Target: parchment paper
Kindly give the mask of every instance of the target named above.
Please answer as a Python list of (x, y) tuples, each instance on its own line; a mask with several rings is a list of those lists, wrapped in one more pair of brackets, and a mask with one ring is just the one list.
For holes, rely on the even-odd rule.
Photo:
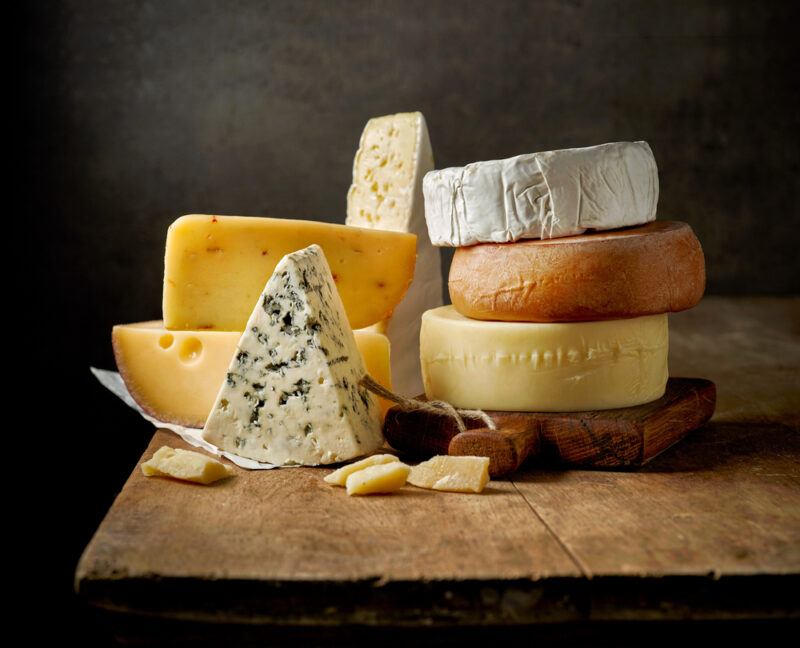
[(211, 454), (224, 457), (239, 467), (251, 470), (266, 470), (281, 467), (267, 463), (262, 463), (223, 451), (203, 439), (201, 429), (191, 428), (160, 421), (146, 414), (131, 396), (118, 372), (89, 367), (92, 373), (102, 385), (117, 396), (130, 407), (135, 410), (146, 420), (158, 428), (170, 430), (194, 447), (198, 447)]

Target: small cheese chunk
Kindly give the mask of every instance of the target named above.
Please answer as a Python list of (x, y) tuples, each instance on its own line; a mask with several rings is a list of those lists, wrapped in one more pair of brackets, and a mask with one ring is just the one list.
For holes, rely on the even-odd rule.
[(489, 481), (489, 457), (439, 455), (412, 467), (408, 480), (410, 484), (422, 488), (444, 491), (475, 493), (480, 493)]
[(168, 229), (166, 247), (163, 304), (165, 327), (177, 330), (215, 330), (242, 331), (265, 284), (282, 256), (317, 243), (325, 252), (352, 328), (363, 328), (388, 317), (403, 297), (413, 278), (416, 252), (416, 236), (405, 233), (372, 230), (320, 222), (253, 217), (189, 215), (177, 219)]
[(461, 247), (483, 242), (510, 242), (526, 238), (552, 238), (580, 234), (588, 229), (605, 230), (646, 223), (655, 219), (659, 189), (657, 167), (651, 150), (647, 142), (617, 142), (596, 146), (527, 154), (507, 159), (472, 163), (460, 168), (448, 168), (428, 172), (423, 181), (426, 216), (430, 238), (434, 245)]
[(327, 475), (324, 479), (329, 484), (340, 486), (345, 486), (348, 476), (356, 472), (370, 466), (386, 464), (399, 461), (396, 456), (388, 454), (377, 454), (344, 466)]
[[(172, 331), (165, 329), (160, 320), (113, 326), (112, 343), (117, 367), (132, 397), (145, 412), (160, 421), (195, 428), (203, 428), (225, 378), (242, 332), (214, 331)], [(366, 329), (354, 331), (357, 346), (370, 376), (387, 389), (392, 390), (389, 341), (386, 336)], [(379, 402), (383, 415), (393, 403), (372, 395)]]
[(307, 248), (287, 255), (278, 264), (257, 302), (240, 341), (203, 432), (204, 439), (222, 449), (241, 456), (278, 465), (314, 465), (340, 462), (373, 452), (383, 445), (379, 408), (368, 391), (359, 384), (366, 371), (322, 248), (313, 244)]
[(232, 468), (212, 458), (196, 452), (164, 446), (155, 452), (151, 459), (141, 464), (142, 473), (146, 476), (172, 477), (176, 479), (204, 484), (208, 484), (231, 476), (235, 473)]
[(442, 305), (443, 289), (439, 250), (430, 243), (426, 224), (422, 188), (423, 176), (434, 168), (433, 155), (425, 119), (420, 111), (375, 117), (369, 120), (363, 131), (353, 165), (352, 183), (347, 196), (347, 225), (367, 228), (414, 233), (417, 237), (417, 257), (413, 283), (390, 320), (382, 323), (394, 347), (403, 351), (392, 356), (393, 383), (401, 394), (416, 395), (422, 391), (419, 357), (419, 331), (421, 314), (426, 310)]
[(505, 322), (477, 320), (462, 316), (452, 305), (428, 311), (423, 315), (420, 344), (423, 376), (426, 395), (430, 400), (443, 400), (459, 408), (510, 411), (559, 412), (622, 408), (647, 403), (663, 396), (668, 378), (668, 315), (662, 314), (616, 320), (557, 323)]
[(375, 493), (387, 493), (395, 491), (405, 485), (410, 471), (410, 467), (398, 461), (384, 464), (370, 466), (349, 475), (346, 480), (347, 495), (363, 495)]

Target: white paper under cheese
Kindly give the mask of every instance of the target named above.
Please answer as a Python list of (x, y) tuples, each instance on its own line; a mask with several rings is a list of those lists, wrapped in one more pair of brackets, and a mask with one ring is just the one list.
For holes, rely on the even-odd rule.
[(369, 120), (362, 134), (359, 147), (354, 159), (352, 184), (348, 192), (346, 225), (413, 233), (417, 235), (417, 256), (414, 279), (404, 299), (395, 310), (388, 326), (387, 334), (392, 345), (392, 380), (395, 389), (402, 394), (415, 395), (423, 392), (419, 360), (419, 340), (420, 318), (424, 311), (441, 305), (443, 288), (439, 250), (431, 244), (425, 219), (422, 180), (426, 173), (434, 168), (432, 149), (424, 116), (417, 112), (377, 117)]
[(477, 162), (461, 167), (432, 171), (425, 176), (423, 184), (427, 225), (433, 245), (459, 247), (485, 242), (510, 242), (527, 238), (553, 238), (578, 234), (590, 229), (605, 230), (645, 223), (655, 219), (659, 189), (657, 167), (650, 146), (644, 141), (610, 143), (597, 146), (528, 154), (501, 160)]
[(364, 366), (328, 265), (320, 246), (313, 246), (285, 256), (276, 267), (251, 315), (203, 433), (206, 440), (229, 452), (260, 461), (283, 465), (292, 464), (315, 465), (342, 461), (374, 451), (383, 444), (379, 410), (369, 393), (357, 384), (364, 373)]

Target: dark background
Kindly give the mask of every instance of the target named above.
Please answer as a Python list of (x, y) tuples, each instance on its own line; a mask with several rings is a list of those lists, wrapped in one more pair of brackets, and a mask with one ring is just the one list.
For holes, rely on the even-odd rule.
[(150, 438), (152, 427), (92, 381), (88, 366), (113, 367), (109, 335), (112, 324), (160, 317), (164, 238), (168, 224), (183, 213), (269, 215), (343, 222), (352, 161), (362, 127), (370, 116), (417, 109), (426, 114), (438, 168), (536, 151), (622, 140), (648, 140), (655, 153), (661, 180), (659, 218), (689, 221), (705, 247), (709, 294), (788, 294), (800, 285), (797, 226), (800, 185), (798, 61), (798, 10), (789, 2), (640, 1), (521, 1), (297, 2), (199, 1), (130, 2), (77, 0), (26, 4), (19, 22), (21, 74), (22, 194), (21, 220), (40, 255), (27, 266), (34, 296), (42, 297), (32, 331), (47, 341), (49, 363), (45, 405), (58, 421), (44, 420), (51, 456), (90, 467), (61, 478), (46, 496), (47, 527), (56, 539), (35, 566), (56, 629), (92, 636), (71, 592), (74, 563)]

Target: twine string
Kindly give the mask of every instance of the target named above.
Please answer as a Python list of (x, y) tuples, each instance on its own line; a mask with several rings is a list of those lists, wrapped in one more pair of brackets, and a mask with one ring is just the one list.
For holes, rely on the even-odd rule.
[(358, 383), (369, 391), (387, 400), (394, 402), (404, 411), (423, 411), (437, 415), (444, 415), (450, 417), (455, 423), (460, 433), (468, 430), (463, 418), (479, 419), (490, 429), (497, 429), (496, 425), (489, 415), (481, 410), (459, 409), (447, 402), (438, 400), (424, 401), (395, 394), (375, 381), (369, 374), (365, 374)]

